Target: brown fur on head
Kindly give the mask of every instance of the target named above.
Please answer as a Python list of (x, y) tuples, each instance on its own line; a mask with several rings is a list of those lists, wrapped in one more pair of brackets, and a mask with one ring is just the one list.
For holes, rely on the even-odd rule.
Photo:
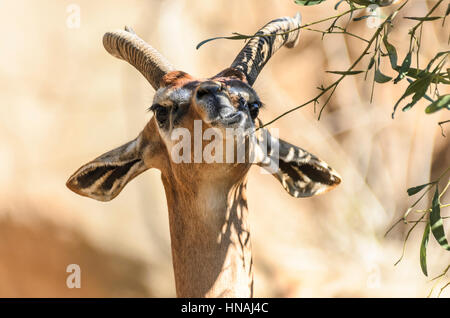
[(253, 295), (253, 282), (251, 248), (246, 193), (247, 173), (253, 162), (249, 154), (257, 154), (257, 164), (269, 170), (280, 182), (288, 193), (295, 197), (304, 197), (326, 192), (339, 184), (340, 178), (327, 164), (308, 152), (273, 136), (263, 127), (257, 117), (262, 104), (252, 85), (268, 60), (282, 46), (293, 47), (298, 39), (300, 20), (298, 15), (293, 18), (281, 18), (272, 21), (258, 31), (257, 37), (250, 39), (229, 68), (208, 79), (197, 79), (186, 73), (177, 70), (154, 49), (142, 40), (130, 29), (108, 33), (104, 37), (104, 46), (113, 56), (126, 60), (143, 74), (156, 91), (151, 109), (154, 115), (137, 138), (101, 156), (78, 169), (68, 180), (67, 186), (78, 194), (106, 202), (116, 197), (128, 182), (148, 168), (160, 169), (167, 200), (173, 261), (177, 295), (184, 297), (247, 297)]
[[(262, 104), (257, 94), (251, 86), (264, 65), (275, 51), (283, 45), (291, 47), (297, 42), (298, 31), (289, 33), (287, 37), (260, 37), (250, 40), (230, 67), (210, 79), (197, 79), (183, 71), (176, 71), (158, 52), (136, 36), (134, 32), (128, 29), (106, 34), (104, 38), (104, 46), (112, 55), (126, 60), (136, 67), (149, 81), (156, 90), (151, 110), (155, 114), (137, 138), (93, 160), (76, 171), (68, 180), (67, 186), (76, 193), (103, 201), (112, 200), (130, 180), (149, 168), (156, 168), (162, 171), (163, 177), (169, 178), (178, 184), (194, 185), (207, 179), (217, 182), (233, 183), (244, 178), (251, 165), (249, 161), (237, 162), (235, 157), (238, 144), (235, 136), (227, 137), (227, 128), (242, 131), (254, 130), (258, 125), (257, 116)], [(280, 162), (279, 169), (272, 173), (292, 196), (309, 196), (324, 192), (340, 183), (340, 177), (325, 163), (306, 151), (271, 136), (266, 129), (261, 129), (258, 134), (259, 138), (268, 139), (272, 148), (276, 147), (281, 151), (264, 153), (265, 159), (260, 165), (264, 166), (268, 162)], [(278, 19), (266, 25), (258, 34), (274, 33), (298, 27), (300, 23), (299, 17)], [(233, 141), (234, 162), (229, 162), (227, 141)], [(222, 154), (215, 148), (210, 146), (212, 141), (222, 143)], [(205, 162), (204, 151), (215, 157), (216, 162)], [(244, 142), (246, 155), (250, 152), (249, 144)], [(174, 154), (183, 159), (179, 163), (174, 158)], [(180, 148), (180, 141), (184, 138), (185, 146)], [(221, 133), (217, 136), (214, 131)]]
[[(155, 114), (151, 120), (152, 124), (145, 128), (147, 134), (159, 136), (159, 143), (164, 145), (163, 154), (158, 158), (164, 158), (163, 163), (153, 164), (151, 166), (164, 166), (161, 170), (163, 174), (169, 176), (184, 185), (188, 179), (191, 186), (201, 180), (227, 177), (232, 183), (241, 178), (250, 167), (250, 162), (235, 163), (235, 161), (227, 163), (226, 153), (227, 143), (226, 128), (247, 128), (254, 127), (254, 121), (248, 109), (244, 109), (243, 101), (244, 95), (247, 102), (261, 104), (257, 95), (252, 88), (234, 76), (226, 77), (217, 77), (202, 80), (180, 71), (175, 71), (165, 75), (155, 96), (151, 109)], [(215, 153), (218, 147), (212, 147), (208, 154), (217, 155), (215, 162), (206, 162), (205, 153), (213, 142), (221, 142), (223, 151), (222, 155)], [(184, 153), (189, 148), (189, 154), (183, 157), (183, 162), (176, 162), (173, 157)], [(216, 135), (210, 133), (213, 129), (224, 137), (223, 140), (216, 140)], [(236, 142), (233, 138), (234, 152), (236, 152)], [(181, 149), (179, 145), (187, 145)], [(197, 142), (200, 146), (196, 150)]]

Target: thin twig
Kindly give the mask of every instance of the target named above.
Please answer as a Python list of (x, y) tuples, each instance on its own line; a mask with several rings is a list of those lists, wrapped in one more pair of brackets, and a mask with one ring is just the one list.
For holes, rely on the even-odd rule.
[(442, 121), (437, 124), (439, 125), (441, 129), (441, 133), (443, 137), (446, 137), (445, 133), (444, 135), (443, 124), (450, 122), (450, 120), (445, 120), (447, 121)]
[(437, 294), (438, 299), (445, 288), (446, 289), (449, 285), (450, 287), (450, 282), (447, 283), (447, 284), (442, 287), (438, 295)]
[(416, 221), (415, 222), (415, 223), (409, 230), (404, 241), (401, 257), (398, 260), (394, 265), (395, 267), (403, 258), (405, 253), (407, 241), (411, 233), (414, 229), (427, 214), (423, 214), (421, 218)]
[(384, 235), (385, 238), (399, 223), (403, 221), (403, 217), (401, 218), (394, 223), (386, 232)]
[[(424, 17), (425, 18), (429, 17), (440, 5), (444, 0), (439, 0), (429, 11)], [(427, 20), (423, 19), (419, 21), (419, 23), (411, 29), (411, 34), (414, 34), (416, 32), (417, 28), (421, 26), (421, 25)]]
[[(445, 194), (448, 189), (450, 185), (450, 179), (447, 183), (447, 184), (439, 196), (439, 199), (440, 201), (441, 197)], [(443, 207), (450, 206), (450, 204), (448, 204), (444, 206), (440, 206)]]
[(198, 49), (202, 46), (208, 42), (219, 39), (238, 40), (243, 40), (261, 37), (275, 36), (284, 35), (307, 27), (325, 22), (333, 19), (337, 19), (350, 13), (357, 10), (364, 9), (366, 7), (352, 7), (351, 9), (337, 15), (325, 18), (320, 20), (305, 24), (291, 30), (279, 33), (267, 34), (260, 34), (248, 35), (242, 34), (235, 32), (232, 33), (235, 35), (229, 36), (220, 36), (212, 38), (202, 41), (198, 44), (197, 43), (196, 49)]
[(339, 28), (339, 29), (343, 30), (339, 32), (335, 31), (324, 31), (316, 29), (310, 28), (305, 28), (305, 30), (311, 31), (315, 32), (320, 33), (323, 35), (330, 34), (345, 34), (354, 37), (367, 43), (370, 42), (366, 39), (362, 38), (362, 37), (355, 34), (347, 31), (344, 29)]
[[(377, 29), (369, 41), (366, 47), (361, 54), (347, 70), (348, 73), (353, 70), (355, 66), (359, 63), (368, 52), (372, 45), (374, 41), (378, 38), (386, 24), (391, 22), (391, 19), (396, 16), (399, 11), (410, 1), (406, 0), (403, 4), (387, 17), (383, 22)], [(315, 102), (327, 92), (332, 89), (334, 94), (335, 89), (340, 83), (347, 75), (344, 74), (338, 79), (334, 82), (325, 88), (315, 97), (304, 103), (289, 110), (285, 112), (258, 128), (258, 129), (262, 128), (271, 124), (290, 113), (308, 105), (311, 103)], [(321, 111), (319, 115), (319, 119), (324, 107), (323, 105)], [(327, 102), (330, 100), (328, 98)]]
[[(420, 213), (428, 213), (432, 211), (432, 209), (425, 209), (423, 210), (415, 210), (415, 212)], [(440, 205), (441, 210), (443, 208), (449, 207), (450, 205), (450, 204), (446, 204), (444, 205)]]
[(434, 284), (429, 293), (427, 296), (428, 299), (431, 295), (433, 291), (438, 284), (445, 275), (446, 275), (450, 268), (450, 265), (448, 265), (448, 267), (439, 275), (433, 278), (430, 282), (437, 280), (438, 281)]

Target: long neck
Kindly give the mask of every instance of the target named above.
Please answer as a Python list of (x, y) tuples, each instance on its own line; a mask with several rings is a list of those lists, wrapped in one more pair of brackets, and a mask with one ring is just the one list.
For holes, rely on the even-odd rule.
[(250, 233), (247, 221), (246, 178), (237, 183), (229, 184), (211, 181), (189, 187), (182, 187), (176, 184), (173, 178), (162, 177), (168, 202), (172, 253), (177, 295), (179, 297), (251, 297), (253, 293), (253, 281)]

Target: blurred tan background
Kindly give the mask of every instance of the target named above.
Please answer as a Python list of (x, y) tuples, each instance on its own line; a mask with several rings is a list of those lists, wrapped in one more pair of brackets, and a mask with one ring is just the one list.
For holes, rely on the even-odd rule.
[[(134, 138), (152, 115), (145, 111), (151, 104), (154, 91), (141, 75), (129, 65), (110, 56), (101, 45), (104, 32), (128, 25), (181, 69), (199, 77), (211, 76), (230, 64), (243, 45), (242, 41), (214, 41), (196, 51), (195, 45), (206, 38), (238, 32), (250, 34), (272, 19), (301, 11), (305, 24), (335, 14), (333, 0), (316, 7), (299, 7), (290, 0), (276, 1), (263, 0), (81, 1), (22, 1), (2, 0), (0, 4), (1, 37), (0, 46), (0, 297), (112, 297), (171, 297), (175, 295), (165, 197), (158, 171), (152, 170), (137, 178), (112, 202), (102, 203), (75, 195), (65, 187), (65, 181), (78, 167), (97, 156)], [(314, 153), (331, 165), (342, 175), (344, 182), (335, 190), (322, 196), (308, 199), (294, 199), (285, 192), (275, 179), (253, 169), (248, 183), (255, 270), (255, 296), (263, 297), (425, 297), (433, 285), (421, 272), (418, 258), (422, 226), (410, 238), (403, 261), (395, 267), (407, 227), (400, 225), (385, 239), (383, 234), (413, 201), (406, 194), (406, 188), (424, 183), (440, 174), (450, 163), (449, 139), (442, 137), (437, 121), (448, 119), (445, 111), (425, 116), (423, 101), (406, 113), (398, 112), (394, 121), (390, 118), (393, 105), (405, 89), (406, 84), (376, 86), (374, 102), (369, 104), (371, 81), (358, 76), (345, 78), (319, 122), (312, 105), (279, 120), (272, 126), (279, 128), (281, 137)], [(320, 34), (303, 30), (299, 44), (294, 50), (281, 49), (268, 64), (254, 85), (267, 106), (261, 115), (265, 122), (315, 96), (318, 85), (328, 84), (337, 77), (324, 70), (345, 70), (364, 48), (364, 42), (339, 35), (328, 35), (322, 42)], [(447, 49), (447, 33), (440, 26), (426, 25), (422, 64), (440, 50)], [(430, 278), (438, 275), (450, 262), (450, 256), (430, 238), (429, 261)], [(397, 24), (391, 40), (400, 43), (399, 56), (403, 59), (409, 42), (405, 34), (414, 22), (404, 20)], [(67, 289), (66, 266), (79, 263), (81, 270), (81, 289)], [(422, 16), (434, 1), (413, 1), (405, 11), (410, 16)], [(367, 37), (374, 32), (361, 20), (350, 30)], [(79, 8), (80, 26), (73, 18)], [(386, 64), (381, 69), (392, 76)], [(450, 287), (441, 296), (450, 296)], [(366, 68), (367, 61), (356, 69)], [(448, 194), (442, 201), (449, 202)]]

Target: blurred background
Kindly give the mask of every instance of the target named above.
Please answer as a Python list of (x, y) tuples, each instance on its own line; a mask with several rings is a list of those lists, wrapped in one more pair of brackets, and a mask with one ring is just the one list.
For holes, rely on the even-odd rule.
[[(290, 1), (251, 0), (91, 1), (42, 1), (5, 0), (0, 2), (1, 39), (0, 46), (0, 297), (174, 297), (175, 293), (171, 259), (167, 208), (159, 171), (153, 169), (138, 177), (112, 202), (102, 203), (75, 195), (64, 186), (67, 178), (84, 163), (136, 137), (152, 115), (145, 110), (151, 105), (154, 91), (142, 76), (129, 65), (109, 55), (101, 45), (104, 32), (128, 25), (179, 68), (198, 77), (210, 77), (229, 65), (243, 45), (243, 41), (216, 40), (196, 50), (195, 45), (206, 38), (238, 32), (250, 34), (272, 19), (301, 11), (304, 24), (334, 15), (335, 0), (311, 7), (301, 7)], [(414, 201), (405, 194), (407, 188), (427, 182), (441, 173), (450, 163), (449, 139), (442, 136), (437, 122), (445, 120), (446, 110), (427, 116), (422, 102), (406, 113), (398, 112), (395, 120), (390, 119), (393, 105), (405, 90), (407, 83), (376, 85), (373, 104), (369, 102), (371, 82), (362, 75), (345, 78), (319, 121), (312, 105), (290, 114), (271, 126), (279, 129), (280, 137), (314, 153), (338, 171), (345, 181), (334, 191), (314, 198), (296, 199), (289, 196), (275, 179), (253, 168), (249, 180), (249, 206), (255, 269), (255, 296), (260, 297), (425, 297), (433, 285), (420, 271), (419, 248), (423, 225), (411, 235), (404, 258), (396, 267), (407, 228), (401, 224), (385, 238), (384, 233)], [(338, 77), (324, 70), (345, 70), (366, 46), (358, 39), (328, 34), (323, 41), (319, 33), (302, 30), (299, 46), (291, 50), (281, 49), (265, 67), (254, 86), (267, 106), (260, 116), (266, 122), (285, 111), (310, 99), (318, 93), (317, 86), (329, 84)], [(440, 25), (426, 24), (422, 60), (428, 61), (437, 51), (447, 49), (447, 34)], [(450, 262), (450, 257), (434, 240), (430, 240), (428, 258), (430, 278), (440, 274)], [(409, 43), (407, 31), (415, 22), (399, 18), (390, 39), (399, 49), (399, 58), (404, 59)], [(66, 266), (77, 263), (81, 269), (81, 289), (68, 289)], [(409, 16), (423, 16), (435, 1), (413, 1), (404, 11)], [(351, 27), (352, 32), (368, 37), (374, 32), (363, 20)], [(388, 65), (381, 66), (383, 71), (390, 76)], [(367, 59), (356, 69), (365, 69)], [(450, 287), (441, 296), (450, 297)], [(317, 26), (325, 30), (329, 23)], [(449, 202), (448, 194), (441, 202)]]

